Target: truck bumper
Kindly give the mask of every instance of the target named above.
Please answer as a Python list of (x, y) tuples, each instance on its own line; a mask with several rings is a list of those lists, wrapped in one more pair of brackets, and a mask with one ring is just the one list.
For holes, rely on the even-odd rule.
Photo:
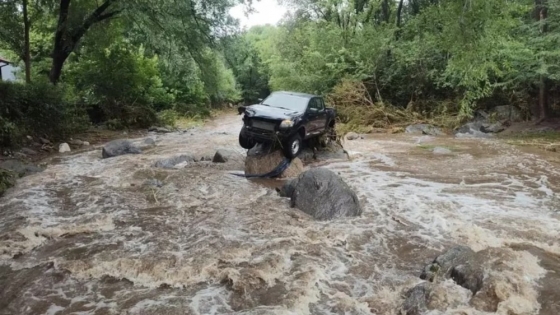
[(288, 138), (292, 134), (288, 131), (284, 132), (285, 131), (272, 131), (250, 128), (244, 128), (243, 133), (249, 138), (254, 140), (258, 142), (270, 142), (278, 140), (282, 141), (283, 140)]

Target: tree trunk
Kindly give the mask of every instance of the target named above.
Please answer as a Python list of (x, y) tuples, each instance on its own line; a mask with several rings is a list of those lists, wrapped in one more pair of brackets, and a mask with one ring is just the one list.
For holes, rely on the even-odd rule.
[(22, 3), (23, 8), (24, 32), (24, 57), (25, 69), (26, 83), (31, 83), (31, 68), (30, 37), (30, 23), (28, 15), (28, 0), (23, 0), (23, 5)]
[(69, 8), (71, 0), (60, 0), (58, 21), (54, 39), (54, 46), (52, 54), (52, 64), (49, 76), (50, 81), (55, 85), (57, 84), (60, 79), (65, 61), (75, 49), (78, 45), (79, 42), (93, 24), (110, 19), (120, 13), (120, 11), (114, 11), (103, 14), (113, 4), (119, 0), (106, 0), (89, 15), (80, 26), (69, 31), (67, 23), (68, 20)]
[[(548, 116), (548, 105), (546, 91), (547, 84), (546, 83), (546, 78), (542, 75), (540, 75), (539, 82), (539, 92), (538, 103), (540, 114), (540, 121), (545, 120)], [(541, 34), (547, 33), (547, 26), (546, 22), (547, 16), (547, 5), (546, 0), (535, 0), (535, 10), (534, 15), (535, 19), (541, 23)]]

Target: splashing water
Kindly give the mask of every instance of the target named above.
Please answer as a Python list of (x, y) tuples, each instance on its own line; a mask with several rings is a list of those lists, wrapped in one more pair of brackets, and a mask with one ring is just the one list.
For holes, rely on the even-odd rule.
[[(497, 272), (493, 261), (488, 262), (486, 278), (494, 284), (499, 303), (494, 313), (508, 315), (537, 314), (554, 315), (560, 284), (548, 275), (560, 272), (560, 263), (555, 263), (560, 251), (560, 203), (558, 198), (559, 168), (544, 156), (521, 151), (493, 140), (430, 138), (429, 144), (452, 147), (452, 155), (435, 155), (422, 144), (428, 140), (406, 135), (379, 135), (345, 143), (354, 158), (350, 161), (333, 162), (324, 166), (340, 174), (356, 191), (364, 206), (364, 215), (359, 218), (317, 222), (287, 205), (288, 201), (261, 184), (227, 174), (232, 170), (242, 170), (242, 163), (214, 164), (210, 162), (188, 163), (177, 169), (157, 169), (152, 166), (156, 160), (179, 155), (211, 156), (216, 150), (224, 148), (244, 153), (237, 145), (237, 135), (241, 122), (233, 116), (227, 116), (190, 133), (175, 133), (157, 137), (158, 146), (141, 154), (102, 160), (98, 150), (65, 157), (42, 173), (25, 178), (3, 198), (0, 208), (0, 278), (5, 285), (0, 291), (0, 314), (397, 314), (403, 292), (421, 281), (418, 277), (423, 266), (442, 251), (455, 244), (467, 245), (477, 251), (497, 249), (489, 257), (504, 257)], [(470, 303), (473, 294), (449, 281), (444, 283), (436, 294), (446, 301), (427, 314), (487, 314)], [(164, 184), (160, 187), (144, 185), (146, 181), (156, 179)]]

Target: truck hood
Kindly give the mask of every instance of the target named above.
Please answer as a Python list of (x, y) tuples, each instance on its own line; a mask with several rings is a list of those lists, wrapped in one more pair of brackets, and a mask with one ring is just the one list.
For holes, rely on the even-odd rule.
[(245, 114), (248, 117), (256, 117), (270, 119), (279, 120), (290, 119), (302, 115), (303, 113), (299, 111), (275, 107), (268, 106), (259, 104), (257, 104), (246, 107)]

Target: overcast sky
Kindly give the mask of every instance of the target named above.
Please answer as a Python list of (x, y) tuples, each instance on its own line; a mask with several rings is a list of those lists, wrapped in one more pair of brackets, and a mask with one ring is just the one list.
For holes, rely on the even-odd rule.
[(230, 14), (234, 17), (240, 20), (241, 26), (249, 28), (256, 25), (277, 24), (279, 21), (287, 11), (285, 7), (278, 5), (277, 0), (262, 0), (258, 1), (253, 1), (253, 7), (255, 10), (255, 12), (246, 17), (244, 13), (244, 8), (241, 4), (231, 9)]

